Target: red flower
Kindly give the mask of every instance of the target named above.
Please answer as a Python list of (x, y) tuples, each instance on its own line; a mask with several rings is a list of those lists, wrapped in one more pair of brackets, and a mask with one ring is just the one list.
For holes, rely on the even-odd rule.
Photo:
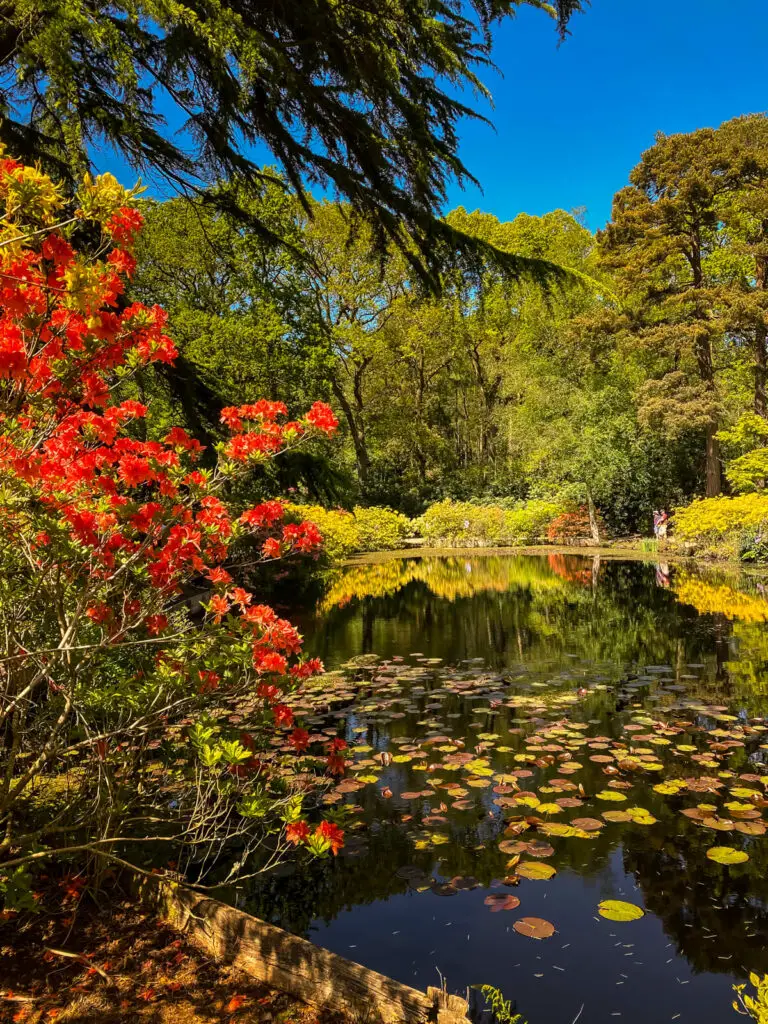
[(276, 704), (272, 709), (276, 726), (286, 726), (290, 727), (293, 723), (294, 717), (292, 709), (284, 704)]
[(199, 693), (205, 693), (210, 692), (218, 688), (221, 678), (216, 672), (209, 670), (199, 670), (198, 674), (201, 680), (201, 684), (199, 687)]
[(299, 821), (291, 823), (286, 826), (286, 839), (295, 845), (306, 842), (309, 837), (310, 833), (309, 827), (305, 821), (299, 820)]
[(151, 635), (158, 635), (168, 626), (168, 618), (163, 614), (154, 614), (146, 617), (145, 624), (148, 631)]
[(329, 841), (333, 854), (335, 857), (344, 844), (344, 831), (331, 822), (324, 820), (319, 824), (315, 830), (315, 835), (323, 838)]
[(27, 355), (21, 330), (16, 324), (3, 320), (0, 324), (0, 378), (20, 378), (27, 368)]
[(309, 746), (309, 734), (304, 728), (296, 727), (288, 738), (289, 743), (292, 745), (297, 753), (303, 752)]
[(326, 403), (320, 402), (315, 402), (306, 415), (306, 420), (312, 427), (330, 435), (335, 431), (338, 426), (339, 422), (331, 409)]
[(265, 652), (254, 650), (254, 666), (259, 672), (283, 675), (287, 669), (287, 659), (283, 656), (275, 652)]
[(234, 587), (231, 593), (231, 600), (243, 610), (252, 602), (252, 594), (241, 587)]
[(270, 537), (266, 540), (262, 546), (262, 552), (265, 557), (269, 559), (276, 559), (280, 557), (281, 553), (281, 545), (278, 539)]
[(209, 613), (213, 614), (215, 623), (220, 623), (225, 615), (229, 612), (231, 606), (227, 598), (221, 595), (214, 595), (209, 602), (208, 609)]
[(129, 486), (138, 486), (150, 480), (155, 476), (151, 466), (147, 460), (130, 454), (125, 456), (120, 460), (119, 467), (119, 473), (120, 479)]
[(285, 511), (283, 505), (278, 501), (273, 500), (261, 504), (243, 513), (240, 517), (240, 522), (253, 528), (269, 527), (282, 520)]

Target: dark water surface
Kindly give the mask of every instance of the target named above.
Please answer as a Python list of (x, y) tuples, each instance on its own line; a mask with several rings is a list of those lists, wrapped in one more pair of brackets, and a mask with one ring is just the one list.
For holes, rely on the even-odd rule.
[[(301, 623), (309, 651), (334, 669), (366, 653), (380, 656), (380, 667), (360, 670), (325, 720), (351, 744), (349, 778), (368, 780), (355, 791), (331, 795), (337, 806), (354, 804), (344, 855), (273, 881), (250, 898), (249, 907), (324, 946), (420, 989), (445, 979), (451, 992), (482, 983), (499, 987), (531, 1024), (654, 1024), (669, 1021), (735, 1024), (731, 986), (752, 971), (768, 973), (768, 835), (762, 835), (768, 734), (761, 719), (768, 711), (768, 605), (759, 582), (708, 577), (653, 564), (552, 556), (412, 558), (354, 567), (333, 580), (323, 600)], [(537, 817), (558, 824), (591, 817), (603, 825), (588, 838), (549, 836), (534, 828), (517, 835), (504, 834), (507, 824), (563, 797), (584, 801)], [(543, 859), (524, 851), (522, 861), (550, 864), (558, 872), (550, 879), (502, 883), (515, 870), (499, 842), (551, 843)], [(601, 918), (596, 907), (604, 899), (621, 899), (646, 909), (641, 920), (617, 922)], [(557, 931), (541, 942), (517, 933), (512, 926), (523, 916), (550, 921)], [(715, 845), (747, 851), (749, 862), (725, 867), (705, 855)], [(520, 907), (495, 913), (484, 901), (490, 895), (514, 895)], [(610, 812), (642, 808), (655, 822), (610, 821)], [(453, 891), (444, 884), (456, 876), (477, 880), (477, 888)], [(653, 787), (671, 779), (689, 780), (678, 793), (658, 793)], [(680, 813), (701, 804), (717, 829)], [(511, 805), (520, 791), (531, 794), (531, 806)], [(377, 759), (382, 751), (400, 758), (384, 768)], [(470, 753), (476, 759), (468, 768), (455, 760)], [(627, 756), (640, 758), (640, 768), (626, 765)]]

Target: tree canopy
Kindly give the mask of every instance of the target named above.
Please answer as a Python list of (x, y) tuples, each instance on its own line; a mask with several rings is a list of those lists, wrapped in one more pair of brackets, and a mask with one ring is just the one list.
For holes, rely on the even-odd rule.
[(466, 248), (466, 240), (435, 216), (445, 200), (448, 180), (472, 178), (458, 155), (458, 124), (462, 118), (479, 116), (462, 93), (486, 94), (480, 75), (491, 62), (492, 28), (526, 3), (553, 15), (561, 36), (582, 0), (471, 0), (371, 0), (343, 5), (330, 0), (269, 4), (243, 0), (113, 0), (107, 4), (88, 0), (15, 0), (4, 5), (0, 36), (0, 139), (20, 158), (41, 161), (60, 176), (79, 178), (99, 147), (115, 148), (137, 169), (150, 169), (179, 186), (205, 185), (220, 178), (256, 182), (264, 176), (253, 156), (253, 146), (267, 145), (296, 196), (313, 187), (332, 190), (373, 223), (378, 240), (396, 239), (410, 250), (415, 267), (434, 281), (443, 248)]

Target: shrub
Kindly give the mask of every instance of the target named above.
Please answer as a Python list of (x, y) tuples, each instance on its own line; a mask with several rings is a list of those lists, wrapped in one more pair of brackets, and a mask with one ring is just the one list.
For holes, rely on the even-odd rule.
[[(547, 528), (547, 539), (554, 543), (563, 543), (585, 539), (591, 539), (592, 535), (589, 512), (585, 505), (578, 508), (561, 514), (551, 521)], [(605, 535), (605, 526), (599, 514), (597, 514), (598, 526), (601, 537)]]
[[(337, 424), (330, 408), (317, 402), (301, 420), (289, 422), (283, 404), (263, 400), (221, 412), (231, 436), (219, 445), (216, 466), (199, 469), (200, 444), (176, 426), (159, 439), (147, 439), (146, 406), (136, 399), (135, 375), (153, 362), (172, 364), (177, 350), (164, 332), (165, 313), (159, 308), (117, 302), (134, 267), (133, 242), (143, 220), (132, 198), (110, 174), (85, 180), (72, 204), (43, 172), (0, 158), (0, 201), (6, 213), (0, 229), (0, 622), (7, 655), (0, 673), (0, 719), (4, 748), (0, 804), (0, 890), (7, 905), (30, 906), (28, 867), (57, 854), (116, 858), (138, 840), (172, 851), (181, 872), (204, 848), (209, 866), (228, 836), (236, 835), (241, 862), (260, 846), (277, 858), (293, 842), (320, 856), (338, 848), (343, 835), (337, 825), (304, 817), (313, 799), (306, 789), (308, 732), (295, 726), (287, 696), (323, 666), (300, 658), (301, 638), (295, 628), (235, 581), (224, 566), (236, 539), (251, 536), (264, 563), (317, 547), (321, 539), (313, 523), (285, 523), (285, 508), (274, 499), (235, 515), (225, 500), (227, 486), (314, 432), (332, 433)], [(254, 702), (239, 726), (211, 718), (217, 710), (247, 698)], [(321, 746), (329, 771), (343, 770), (342, 740)], [(201, 614), (195, 614), (184, 595), (203, 591)], [(76, 238), (93, 239), (95, 256), (76, 251)]]
[(520, 503), (516, 508), (508, 509), (493, 505), (478, 505), (467, 502), (457, 502), (447, 499), (429, 507), (413, 524), (428, 545), (440, 547), (519, 545), (528, 544), (540, 539), (548, 523), (562, 510), (562, 506), (553, 502), (536, 500)]
[(410, 521), (402, 514), (385, 507), (357, 507), (351, 512), (341, 509), (326, 510), (321, 506), (296, 504), (288, 507), (296, 514), (316, 524), (323, 538), (325, 553), (331, 561), (341, 560), (355, 553), (397, 549), (402, 546), (411, 529)]
[(366, 552), (381, 550), (392, 550), (401, 547), (411, 531), (411, 522), (406, 516), (387, 507), (371, 506), (373, 507), (354, 507), (354, 517), (359, 535), (359, 550)]
[(752, 493), (733, 497), (722, 497), (698, 499), (687, 506), (674, 509), (673, 531), (677, 537), (684, 540), (719, 541), (728, 535), (752, 528), (758, 528), (764, 523), (768, 523), (768, 495)]

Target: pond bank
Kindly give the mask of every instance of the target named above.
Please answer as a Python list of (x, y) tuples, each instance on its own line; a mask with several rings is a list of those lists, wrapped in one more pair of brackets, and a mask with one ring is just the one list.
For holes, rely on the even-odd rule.
[(381, 563), (399, 559), (431, 557), (460, 557), (513, 556), (531, 555), (535, 556), (562, 555), (587, 557), (597, 557), (607, 560), (654, 562), (664, 561), (669, 564), (684, 565), (694, 568), (717, 568), (736, 569), (760, 575), (768, 575), (768, 566), (747, 564), (732, 558), (719, 557), (709, 554), (687, 553), (669, 545), (657, 551), (645, 551), (637, 547), (619, 541), (614, 544), (594, 545), (564, 545), (544, 544), (512, 547), (508, 546), (436, 547), (416, 545), (406, 548), (357, 554), (344, 560), (340, 565), (349, 566)]
[(132, 901), (116, 900), (97, 909), (86, 895), (75, 911), (6, 920), (0, 927), (0, 954), (3, 966), (0, 984), (0, 1022), (32, 1024), (84, 1024), (87, 1020), (103, 1024), (210, 1024), (224, 1021), (239, 1024), (350, 1024), (343, 1016), (314, 1008), (270, 987), (227, 963), (217, 962), (194, 946), (186, 936)]

